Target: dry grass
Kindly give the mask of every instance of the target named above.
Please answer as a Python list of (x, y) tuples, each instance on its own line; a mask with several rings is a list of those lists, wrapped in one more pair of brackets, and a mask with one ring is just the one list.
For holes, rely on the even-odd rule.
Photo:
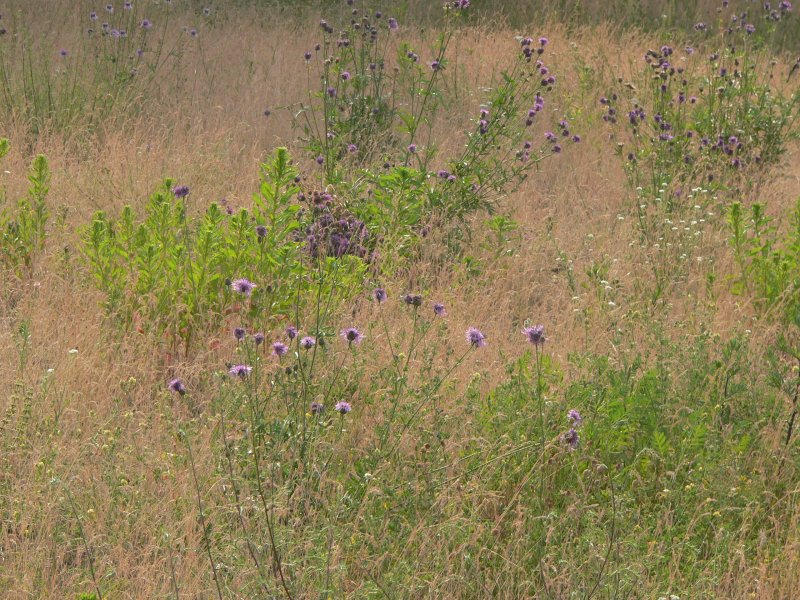
[[(200, 36), (201, 51), (189, 52), (182, 63), (190, 83), (177, 98), (162, 92), (163, 106), (144, 106), (141, 113), (87, 139), (46, 131), (32, 139), (21, 125), (7, 122), (2, 129), (14, 146), (0, 174), (0, 183), (13, 198), (25, 190), (24, 174), (33, 153), (47, 153), (53, 173), (50, 198), (56, 215), (47, 251), (31, 277), (21, 280), (0, 273), (4, 299), (0, 309), (0, 410), (7, 415), (0, 428), (0, 485), (13, 516), (0, 533), (0, 595), (9, 598), (67, 598), (92, 589), (88, 565), (116, 586), (102, 591), (109, 598), (165, 598), (174, 596), (173, 577), (185, 598), (215, 597), (197, 518), (194, 488), (184, 446), (174, 432), (179, 421), (196, 432), (192, 445), (208, 519), (223, 528), (234, 510), (221, 488), (217, 416), (212, 409), (197, 417), (162, 391), (167, 373), (178, 369), (191, 382), (219, 365), (231, 348), (205, 352), (179, 365), (159, 347), (133, 338), (113, 339), (113, 330), (104, 326), (99, 297), (74, 259), (65, 270), (62, 252), (79, 253), (79, 230), (99, 208), (115, 214), (125, 204), (140, 205), (164, 176), (192, 184), (193, 211), (224, 197), (235, 206), (246, 206), (257, 183), (259, 161), (275, 146), (289, 143), (294, 137), (287, 111), (277, 109), (303, 100), (306, 82), (300, 57), (316, 38), (311, 26), (291, 31), (241, 11)], [(569, 353), (591, 350), (619, 358), (633, 355), (649, 342), (647, 323), (679, 321), (691, 332), (701, 323), (723, 336), (753, 319), (753, 312), (719, 282), (712, 300), (705, 291), (706, 262), (694, 262), (685, 285), (672, 289), (662, 306), (636, 300), (636, 287), (648, 281), (649, 271), (631, 243), (637, 233), (621, 216), (631, 200), (620, 164), (609, 155), (606, 130), (598, 124), (583, 132), (584, 142), (565, 156), (546, 162), (540, 173), (501, 204), (519, 224), (519, 245), (514, 255), (493, 259), (479, 218), (475, 218), (475, 254), (486, 266), (479, 278), (469, 278), (461, 267), (443, 273), (420, 263), (405, 281), (392, 282), (393, 293), (421, 280), (431, 286), (429, 296), (448, 304), (450, 334), (457, 336), (472, 323), (489, 332), (490, 346), (461, 368), (464, 381), (478, 372), (484, 393), (504, 377), (504, 365), (519, 347), (518, 329), (527, 317), (547, 325), (553, 359), (567, 365)], [(761, 526), (766, 543), (763, 556), (732, 555), (715, 593), (720, 598), (787, 599), (800, 590), (800, 518), (794, 481), (794, 493), (781, 496), (780, 521), (767, 518)], [(580, 89), (578, 66), (592, 67), (600, 79), (639, 60), (640, 49), (653, 39), (597, 28), (569, 34), (555, 24), (546, 29), (551, 40), (553, 68), (561, 74), (558, 104), (582, 115), (593, 109), (598, 89)], [(456, 148), (463, 141), (457, 133), (477, 107), (483, 86), (514, 51), (513, 31), (476, 27), (459, 36), (454, 84), (462, 93), (437, 128), (439, 145)], [(435, 563), (441, 569), (427, 592), (409, 592), (409, 597), (487, 597), (488, 591), (461, 589), (462, 557), (431, 544), (415, 564)], [(592, 263), (607, 259), (622, 300), (613, 308), (587, 291), (577, 300), (571, 296), (557, 250), (564, 251), (578, 279)], [(500, 528), (501, 499), (488, 490), (452, 488), (440, 499), (444, 515), (451, 504), (470, 503), (486, 518), (471, 540), (492, 534), (489, 522)], [(775, 214), (788, 214), (800, 176), (796, 148), (760, 197)], [(356, 597), (387, 558), (364, 552), (362, 570), (341, 573), (342, 587)], [(722, 231), (709, 231), (703, 250), (723, 275), (730, 266)], [(544, 565), (550, 598), (569, 598), (569, 574), (562, 565)], [(24, 373), (18, 370), (16, 331), (23, 319), (31, 326), (30, 359)], [(654, 597), (670, 583), (640, 571), (640, 597)], [(241, 597), (254, 568), (250, 565), (231, 575), (229, 597)], [(52, 38), (54, 48), (76, 39), (70, 22)], [(352, 427), (352, 440), (368, 437), (372, 423), (368, 419)], [(511, 574), (525, 548), (505, 557)], [(652, 553), (673, 553), (669, 545), (653, 543)], [(676, 557), (671, 574), (680, 583), (681, 563)], [(421, 48), (431, 41), (433, 31), (414, 41)], [(665, 512), (660, 526), (668, 532), (671, 516)], [(454, 516), (440, 531), (460, 527)], [(50, 385), (40, 383), (48, 369), (53, 369)], [(765, 464), (764, 480), (779, 476)], [(211, 398), (199, 398), (199, 407), (209, 410)], [(518, 516), (511, 514), (503, 526), (513, 528)], [(767, 343), (773, 331), (755, 331)], [(418, 532), (428, 545), (434, 538), (427, 532)], [(454, 440), (454, 453), (469, 440)], [(390, 317), (392, 332), (404, 326)], [(362, 306), (360, 314), (369, 319), (371, 308)], [(91, 556), (85, 551), (78, 520)], [(620, 330), (626, 344), (617, 346)]]

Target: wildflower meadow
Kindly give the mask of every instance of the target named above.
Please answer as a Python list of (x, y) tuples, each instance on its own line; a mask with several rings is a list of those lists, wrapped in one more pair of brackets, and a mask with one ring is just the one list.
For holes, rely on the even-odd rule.
[(522, 2), (510, 0), (0, 0), (0, 598), (57, 600), (318, 598), (787, 600), (800, 597), (800, 18), (791, 2), (740, 0), (601, 0)]

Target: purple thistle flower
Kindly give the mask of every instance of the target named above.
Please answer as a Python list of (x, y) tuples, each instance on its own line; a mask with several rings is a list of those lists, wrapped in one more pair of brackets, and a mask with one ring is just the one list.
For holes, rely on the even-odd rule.
[(436, 60), (433, 60), (430, 64), (431, 69), (435, 71), (439, 70), (439, 69), (441, 65), (440, 61)]
[(745, 32), (746, 30), (747, 34), (751, 34), (755, 33), (756, 29), (754, 25), (748, 23), (745, 27)]
[(390, 30), (394, 31), (398, 30), (399, 27), (398, 22), (394, 17), (390, 17), (388, 20), (388, 25)]
[(59, 53), (61, 57), (65, 57), (68, 55), (68, 51), (67, 50), (62, 48)]
[(480, 348), (485, 346), (487, 344), (485, 335), (481, 331), (474, 327), (470, 327), (465, 333), (466, 339), (473, 347)]
[(413, 143), (411, 143), (407, 148), (408, 152), (412, 154), (416, 153), (417, 149), (417, 145)]
[(310, 62), (310, 61), (312, 57), (312, 53), (308, 51), (304, 53), (304, 58), (306, 62)]
[(446, 310), (444, 304), (440, 303), (435, 303), (433, 306), (433, 310), (436, 316), (446, 316)]
[(344, 401), (339, 401), (335, 406), (336, 411), (343, 415), (348, 413), (352, 410), (351, 406), (348, 402)]
[(266, 237), (267, 233), (267, 227), (263, 225), (257, 225), (255, 229), (257, 236), (262, 239)]
[(311, 414), (317, 415), (321, 414), (324, 410), (324, 406), (322, 403), (316, 402), (311, 402), (310, 406), (310, 410)]
[(149, 29), (153, 26), (151, 21), (147, 19), (143, 19), (140, 24), (143, 29)]
[(168, 389), (181, 395), (183, 395), (187, 392), (183, 383), (179, 378), (175, 378), (170, 381), (168, 385)]
[(403, 302), (407, 305), (417, 307), (421, 306), (422, 302), (422, 297), (419, 295), (406, 294), (403, 298)]
[(540, 37), (539, 39), (539, 43), (542, 47), (546, 46), (549, 42), (548, 38), (544, 37)]
[(450, 176), (449, 172), (445, 170), (440, 170), (436, 173), (439, 178), (446, 179)]
[(252, 282), (245, 278), (241, 278), (232, 281), (231, 286), (232, 290), (246, 296), (250, 296), (256, 287)]
[(89, 15), (90, 20), (94, 21), (98, 19), (98, 16), (96, 12), (91, 12)]
[(106, 10), (109, 14), (113, 13), (114, 9), (112, 5), (111, 4), (107, 4), (105, 8)]
[(526, 327), (521, 331), (527, 338), (529, 342), (535, 346), (539, 346), (544, 344), (545, 340), (544, 329), (544, 325), (534, 325), (536, 326)]
[(253, 339), (257, 347), (264, 343), (265, 339), (265, 335), (263, 333), (259, 332), (253, 335)]
[(573, 427), (576, 428), (580, 427), (582, 425), (583, 419), (579, 412), (574, 409), (568, 411), (567, 417)]
[(189, 31), (191, 37), (193, 38), (197, 38), (199, 34), (197, 29), (193, 28)]
[(239, 377), (244, 379), (249, 375), (252, 370), (251, 366), (242, 364), (238, 365), (235, 365), (230, 368), (228, 372), (231, 376)]
[(357, 152), (358, 149), (356, 145), (354, 144), (349, 144), (348, 147), (348, 152), (352, 154)]
[(310, 336), (306, 336), (301, 339), (300, 344), (303, 348), (308, 349), (309, 349), (316, 345), (316, 341), (314, 337)]
[(287, 345), (279, 341), (277, 341), (272, 344), (272, 354), (280, 358), (287, 353), (289, 349)]
[(349, 345), (355, 344), (359, 344), (363, 340), (363, 336), (358, 329), (354, 327), (352, 327), (341, 330), (340, 335), (347, 341)]
[(183, 185), (173, 187), (172, 191), (176, 198), (184, 198), (189, 195), (190, 189), (187, 185)]
[(345, 71), (341, 73), (341, 76), (342, 80), (346, 81), (350, 79), (351, 78), (351, 74), (347, 71)]
[(573, 450), (577, 449), (579, 442), (579, 436), (577, 431), (573, 428), (572, 428), (564, 434), (563, 439), (570, 447)]
[(244, 328), (239, 327), (235, 327), (233, 331), (234, 338), (238, 341), (241, 341), (245, 339), (246, 333), (244, 329)]
[(382, 288), (376, 288), (373, 293), (373, 298), (380, 304), (386, 301), (387, 297), (386, 291)]
[(292, 325), (288, 325), (285, 331), (285, 332), (287, 336), (290, 340), (292, 340), (296, 338), (298, 334), (298, 330), (296, 326)]
[(128, 1), (124, 3), (123, 8), (125, 10), (131, 10), (132, 8), (132, 3)]
[(320, 165), (322, 165), (324, 162), (324, 157), (321, 155), (320, 155), (316, 157), (316, 162)]

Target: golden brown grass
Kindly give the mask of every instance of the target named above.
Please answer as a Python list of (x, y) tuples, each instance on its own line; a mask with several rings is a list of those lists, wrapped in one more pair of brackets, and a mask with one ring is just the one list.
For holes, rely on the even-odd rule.
[[(62, 252), (78, 253), (80, 229), (97, 209), (117, 213), (124, 204), (140, 205), (165, 175), (190, 184), (196, 211), (223, 197), (236, 206), (246, 206), (257, 182), (259, 161), (275, 146), (290, 143), (294, 136), (287, 113), (277, 109), (303, 100), (306, 82), (300, 57), (316, 38), (312, 27), (290, 31), (240, 12), (200, 37), (203, 53), (190, 53), (183, 65), (193, 82), (187, 91), (88, 139), (51, 132), (31, 138), (20, 124), (5, 123), (2, 131), (14, 144), (0, 179), (12, 199), (24, 191), (26, 167), (33, 153), (47, 153), (53, 173), (50, 197), (53, 215), (48, 248), (31, 277), (22, 280), (1, 274), (0, 339), (0, 441), (0, 483), (14, 518), (0, 529), (0, 596), (11, 598), (67, 598), (92, 589), (88, 561), (99, 576), (112, 572), (116, 588), (102, 590), (107, 598), (173, 598), (173, 577), (185, 599), (215, 596), (197, 518), (192, 477), (185, 460), (186, 448), (175, 435), (175, 420), (186, 421), (198, 432), (192, 444), (208, 520), (220, 524), (235, 510), (224, 500), (212, 436), (220, 421), (211, 411), (193, 418), (187, 407), (162, 392), (168, 371), (178, 368), (190, 380), (219, 365), (226, 350), (204, 352), (187, 363), (173, 364), (163, 348), (131, 339), (116, 339), (103, 322), (99, 297), (74, 260), (64, 270)], [(490, 345), (461, 368), (465, 379), (479, 372), (484, 392), (502, 378), (505, 361), (519, 346), (519, 325), (526, 317), (547, 324), (550, 352), (565, 365), (569, 353), (590, 349), (616, 356), (633, 354), (647, 339), (644, 325), (651, 319), (704, 323), (720, 335), (744, 325), (754, 314), (719, 281), (712, 300), (705, 291), (705, 262), (694, 261), (685, 285), (671, 289), (662, 306), (624, 303), (651, 274), (630, 244), (636, 231), (619, 216), (631, 200), (620, 164), (608, 151), (607, 132), (599, 123), (583, 132), (583, 144), (544, 164), (540, 172), (501, 205), (519, 224), (519, 245), (514, 255), (493, 259), (478, 218), (474, 218), (475, 255), (484, 261), (484, 274), (472, 280), (459, 268), (441, 273), (421, 264), (391, 291), (400, 293), (407, 283), (424, 281), (432, 286), (429, 296), (448, 304), (450, 334), (460, 337), (467, 325), (478, 324), (489, 334)], [(761, 525), (766, 542), (763, 556), (730, 555), (728, 572), (716, 588), (716, 598), (788, 599), (800, 590), (800, 511), (795, 490), (775, 501), (783, 503), (781, 520), (767, 520)], [(593, 110), (599, 90), (578, 87), (576, 58), (605, 76), (636, 61), (647, 40), (638, 34), (617, 35), (601, 27), (567, 35), (556, 25), (548, 27), (553, 67), (560, 73), (559, 103), (581, 113)], [(437, 127), (437, 144), (455, 149), (463, 140), (457, 133), (479, 104), (481, 89), (514, 50), (513, 31), (477, 28), (459, 37), (454, 76), (463, 95)], [(611, 277), (619, 282), (621, 302), (611, 307), (588, 290), (575, 300), (565, 284), (565, 268), (573, 268), (579, 282), (593, 261), (609, 260)], [(460, 555), (442, 557), (434, 543), (417, 562), (436, 561), (440, 569), (427, 597), (484, 597), (485, 592), (459, 588)], [(800, 169), (795, 148), (760, 197), (775, 214), (786, 214), (796, 192)], [(486, 491), (452, 488), (441, 502), (470, 502), (496, 527), (514, 527), (515, 514), (501, 516), (502, 502)], [(705, 260), (714, 256), (719, 274), (731, 272), (722, 232), (710, 230), (703, 249)], [(363, 572), (343, 572), (344, 588), (357, 595), (363, 579), (379, 571), (384, 557), (363, 555)], [(552, 598), (569, 598), (569, 577), (562, 565), (543, 565)], [(23, 319), (31, 325), (30, 359), (24, 372), (17, 370), (16, 330)], [(641, 573), (641, 597), (652, 597), (670, 585)], [(250, 565), (234, 574), (229, 597), (239, 597), (235, 586), (248, 580)], [(65, 26), (53, 46), (66, 45), (75, 33)], [(369, 434), (369, 421), (354, 425), (353, 440)], [(761, 478), (778, 477), (767, 456)], [(652, 553), (671, 553), (674, 549), (654, 540)], [(625, 331), (626, 346), (615, 346), (616, 329)], [(672, 574), (679, 583), (681, 566), (676, 556)], [(665, 512), (661, 526), (668, 531), (671, 517)], [(508, 572), (514, 572), (515, 556), (508, 555)], [(557, 250), (563, 250), (570, 264), (559, 262)], [(52, 384), (39, 383), (50, 368)], [(754, 335), (771, 338), (754, 323)], [(88, 554), (77, 529), (81, 522)], [(432, 32), (416, 41), (423, 48)], [(197, 398), (202, 409), (210, 400)]]

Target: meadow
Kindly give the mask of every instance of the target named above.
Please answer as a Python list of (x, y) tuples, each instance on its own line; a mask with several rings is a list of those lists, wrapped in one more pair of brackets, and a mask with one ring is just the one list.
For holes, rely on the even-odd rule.
[(578, 0), (524, 3), (509, 0), (385, 1), (4, 0), (0, 13), (0, 597), (17, 599), (288, 598), (790, 599), (800, 596), (800, 128), (800, 18), (790, 2)]

